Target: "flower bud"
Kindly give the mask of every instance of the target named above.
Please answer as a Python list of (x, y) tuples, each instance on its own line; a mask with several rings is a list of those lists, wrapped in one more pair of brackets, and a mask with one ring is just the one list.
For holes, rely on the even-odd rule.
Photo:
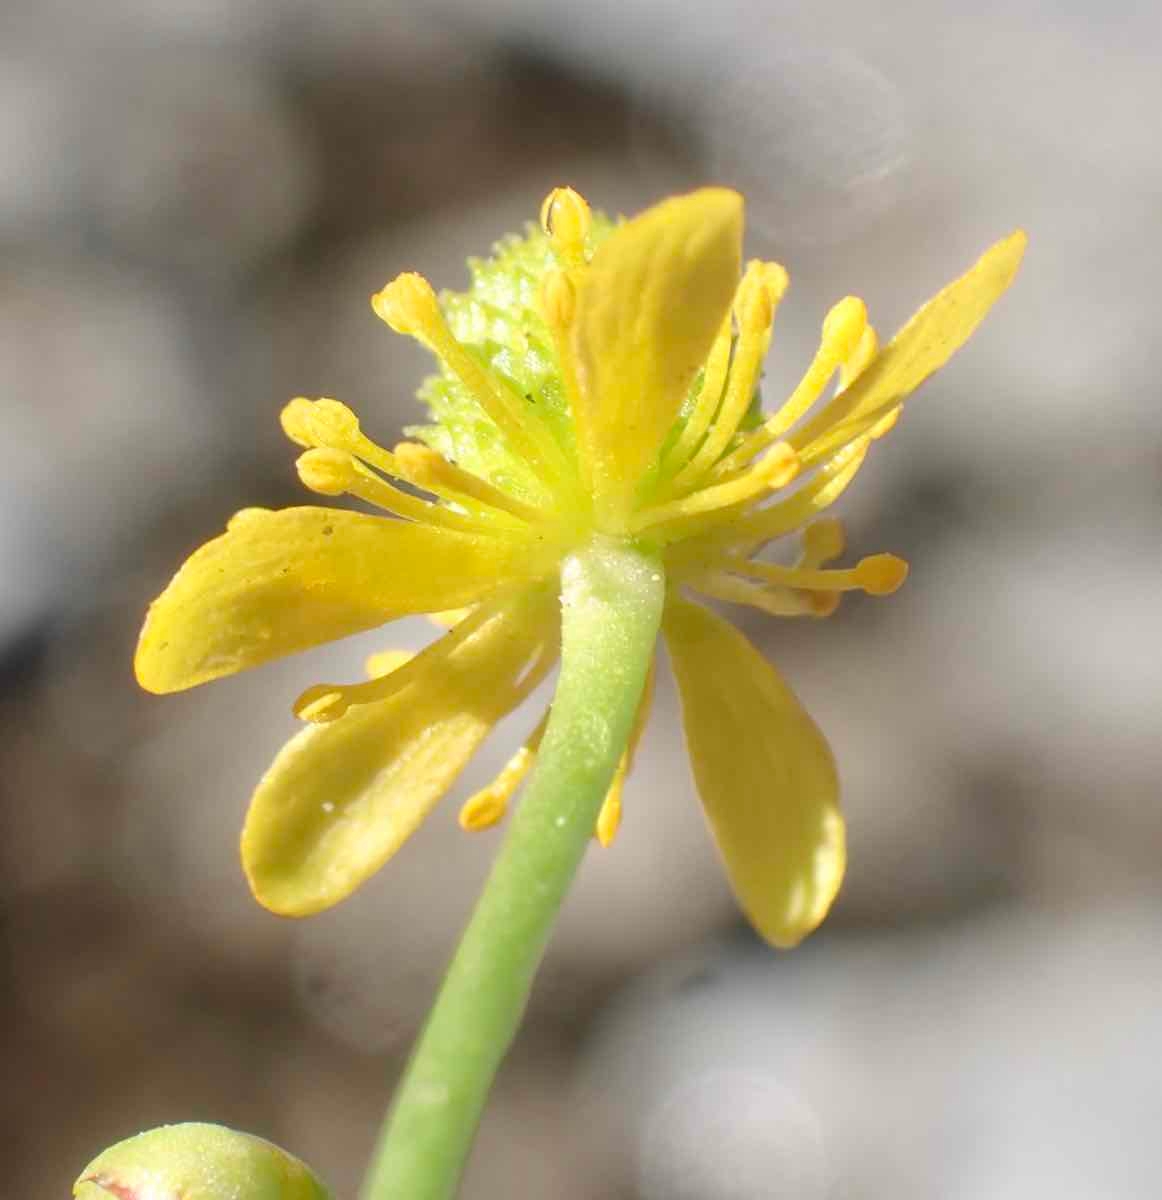
[(74, 1200), (224, 1200), (331, 1200), (330, 1194), (303, 1163), (268, 1141), (214, 1125), (187, 1123), (153, 1129), (119, 1143), (104, 1151), (87, 1166), (74, 1186)]

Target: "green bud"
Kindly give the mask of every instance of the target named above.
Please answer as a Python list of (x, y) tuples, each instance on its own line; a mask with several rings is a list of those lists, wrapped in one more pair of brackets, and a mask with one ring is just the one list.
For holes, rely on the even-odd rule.
[(331, 1200), (329, 1193), (304, 1164), (275, 1145), (257, 1137), (209, 1124), (187, 1123), (153, 1129), (119, 1143), (101, 1153), (85, 1168), (73, 1189), (76, 1200), (282, 1200)]

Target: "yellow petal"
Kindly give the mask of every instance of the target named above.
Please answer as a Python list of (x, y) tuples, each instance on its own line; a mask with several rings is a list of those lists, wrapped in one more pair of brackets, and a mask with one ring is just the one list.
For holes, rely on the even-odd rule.
[(138, 681), (149, 691), (163, 693), (181, 690), (320, 643), (374, 627), (399, 616), (473, 603), (510, 578), (528, 576), (528, 548), (523, 542), (484, 538), (337, 509), (302, 507), (276, 511), (249, 509), (230, 523), (227, 532), (196, 550), (149, 610), (138, 644), (135, 666)]
[(588, 269), (580, 273), (571, 334), (583, 411), (577, 426), (589, 438), (597, 490), (627, 496), (645, 470), (652, 466), (698, 368), (702, 365), (728, 312), (740, 272), (743, 199), (730, 189), (711, 188), (666, 200), (620, 227), (600, 245)]
[(550, 594), (537, 591), (507, 606), (395, 697), (353, 708), (335, 722), (305, 728), (284, 747), (254, 793), (242, 836), (242, 863), (257, 900), (277, 913), (298, 916), (317, 912), (342, 900), (383, 865), (410, 836), (453, 782), (490, 730), (543, 677), (556, 657), (555, 600)]
[(966, 342), (995, 302), (1014, 280), (1028, 239), (1020, 229), (992, 246), (967, 273), (946, 287), (919, 309), (871, 364), (846, 389), (788, 440), (811, 463), (868, 429), (940, 367)]
[(838, 807), (838, 783), (832, 755), (822, 734), (777, 673), (737, 629), (705, 609), (674, 599), (667, 606), (663, 628), (681, 696), (685, 731), (697, 787), (739, 903), (758, 932), (776, 947), (792, 947), (815, 928), (824, 917), (841, 884), (845, 863), (844, 823)]

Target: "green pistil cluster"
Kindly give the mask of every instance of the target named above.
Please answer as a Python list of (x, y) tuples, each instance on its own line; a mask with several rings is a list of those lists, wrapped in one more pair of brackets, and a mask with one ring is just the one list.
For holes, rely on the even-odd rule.
[[(450, 330), (466, 349), (532, 407), (562, 447), (575, 454), (575, 435), (552, 338), (540, 310), (540, 289), (545, 273), (558, 265), (549, 239), (541, 229), (529, 223), (525, 236), (511, 235), (496, 243), (492, 258), (468, 260), (471, 282), (466, 292), (441, 292), (440, 302)], [(418, 393), (435, 423), (408, 428), (406, 432), (467, 470), (522, 499), (535, 499), (539, 491), (526, 464), (511, 453), (499, 430), (464, 384), (446, 368), (423, 381)], [(594, 213), (587, 248), (590, 252), (616, 228), (608, 217)]]

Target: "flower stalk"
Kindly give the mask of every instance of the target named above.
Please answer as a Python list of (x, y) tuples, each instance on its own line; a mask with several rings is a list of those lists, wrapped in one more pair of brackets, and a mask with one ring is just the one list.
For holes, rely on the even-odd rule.
[(599, 538), (563, 561), (561, 575), (562, 634), (560, 678), (533, 775), (426, 1024), (387, 1121), (364, 1186), (363, 1200), (447, 1200), (454, 1195), (492, 1080), (517, 1032), (553, 922), (593, 834), (596, 819), (628, 740), (655, 646), (666, 593), (662, 564), (630, 545)]

